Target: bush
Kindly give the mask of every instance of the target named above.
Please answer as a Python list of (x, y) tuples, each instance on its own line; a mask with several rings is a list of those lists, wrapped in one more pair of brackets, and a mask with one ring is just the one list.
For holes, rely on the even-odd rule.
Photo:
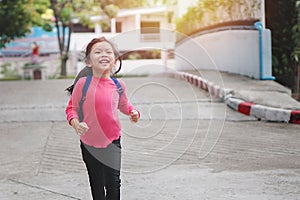
[(0, 74), (2, 74), (1, 80), (20, 80), (21, 78), (22, 77), (18, 75), (16, 71), (12, 66), (11, 63), (6, 62), (2, 64), (1, 63), (0, 70)]

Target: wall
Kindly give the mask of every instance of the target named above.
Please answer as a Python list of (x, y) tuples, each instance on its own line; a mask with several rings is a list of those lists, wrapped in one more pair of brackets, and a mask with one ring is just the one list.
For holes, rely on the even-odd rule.
[(149, 49), (174, 49), (175, 34), (172, 31), (160, 29), (160, 40), (155, 41), (143, 42), (142, 43), (141, 38), (140, 29), (127, 32), (113, 34), (109, 33), (103, 33), (99, 34), (91, 33), (72, 33), (71, 38), (70, 51), (81, 51), (85, 49), (85, 47), (90, 40), (95, 37), (99, 37), (104, 36), (109, 39), (110, 39), (116, 43), (120, 51), (132, 50)]
[(41, 27), (32, 27), (31, 29), (31, 33), (28, 34), (27, 33), (25, 37), (21, 38), (17, 38), (6, 45), (6, 48), (0, 48), (0, 55), (7, 56), (28, 56), (31, 54), (32, 48), (32, 43), (35, 42), (39, 45), (39, 53), (42, 54), (58, 53), (59, 49), (57, 39), (57, 29), (55, 28), (51, 31), (50, 32), (46, 31)]
[[(258, 79), (260, 79), (260, 69), (259, 46), (259, 34), (258, 30), (225, 30), (201, 35), (195, 35), (190, 38), (180, 42), (176, 45), (175, 52), (175, 66), (177, 70), (195, 70), (199, 69), (218, 70), (237, 74), (244, 75)], [(263, 61), (264, 67), (263, 76), (271, 76), (272, 71), (271, 56), (271, 36), (269, 30), (263, 30), (263, 36), (264, 43), (263, 48)]]

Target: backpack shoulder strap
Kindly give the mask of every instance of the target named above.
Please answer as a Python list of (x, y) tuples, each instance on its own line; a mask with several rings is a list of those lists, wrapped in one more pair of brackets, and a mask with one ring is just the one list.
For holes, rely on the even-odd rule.
[(91, 77), (90, 75), (86, 77), (86, 80), (84, 86), (82, 90), (82, 96), (81, 101), (84, 101), (86, 97), (86, 95), (89, 85), (91, 81), (92, 75)]
[(118, 90), (119, 96), (120, 98), (122, 96), (123, 90), (123, 89), (120, 83), (116, 78), (112, 77), (111, 78), (114, 82)]
[(84, 102), (86, 98), (86, 94), (92, 78), (92, 76), (88, 75), (86, 78), (86, 80), (84, 86), (82, 90), (82, 95), (81, 99), (79, 103), (79, 118), (81, 122), (83, 118), (82, 108), (83, 104), (83, 102)]

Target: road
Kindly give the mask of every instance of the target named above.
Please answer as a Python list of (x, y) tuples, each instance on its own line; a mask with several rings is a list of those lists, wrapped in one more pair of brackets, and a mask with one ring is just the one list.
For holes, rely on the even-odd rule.
[[(224, 103), (210, 97), (209, 93), (194, 87), (183, 81), (164, 77), (153, 76), (144, 78), (126, 78), (127, 94), (131, 102), (140, 110), (142, 117), (139, 123), (134, 124), (129, 121), (127, 116), (121, 115), (121, 122), (123, 127), (122, 146), (123, 150), (122, 171), (122, 200), (156, 199), (166, 200), (173, 199), (179, 200), (206, 199), (299, 199), (300, 193), (300, 140), (299, 125), (263, 122), (241, 114), (230, 109)], [(45, 80), (47, 81), (0, 82), (0, 111), (0, 140), (4, 141), (0, 147), (0, 199), (46, 199), (90, 199), (87, 176), (81, 159), (78, 138), (70, 126), (65, 121), (64, 109), (69, 97), (63, 91), (73, 80)]]

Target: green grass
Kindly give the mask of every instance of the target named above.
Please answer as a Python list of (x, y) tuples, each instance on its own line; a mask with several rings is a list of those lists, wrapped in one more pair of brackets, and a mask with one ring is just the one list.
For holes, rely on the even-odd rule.
[(14, 77), (4, 77), (0, 79), (0, 81), (13, 81), (22, 80), (22, 78), (18, 76)]

